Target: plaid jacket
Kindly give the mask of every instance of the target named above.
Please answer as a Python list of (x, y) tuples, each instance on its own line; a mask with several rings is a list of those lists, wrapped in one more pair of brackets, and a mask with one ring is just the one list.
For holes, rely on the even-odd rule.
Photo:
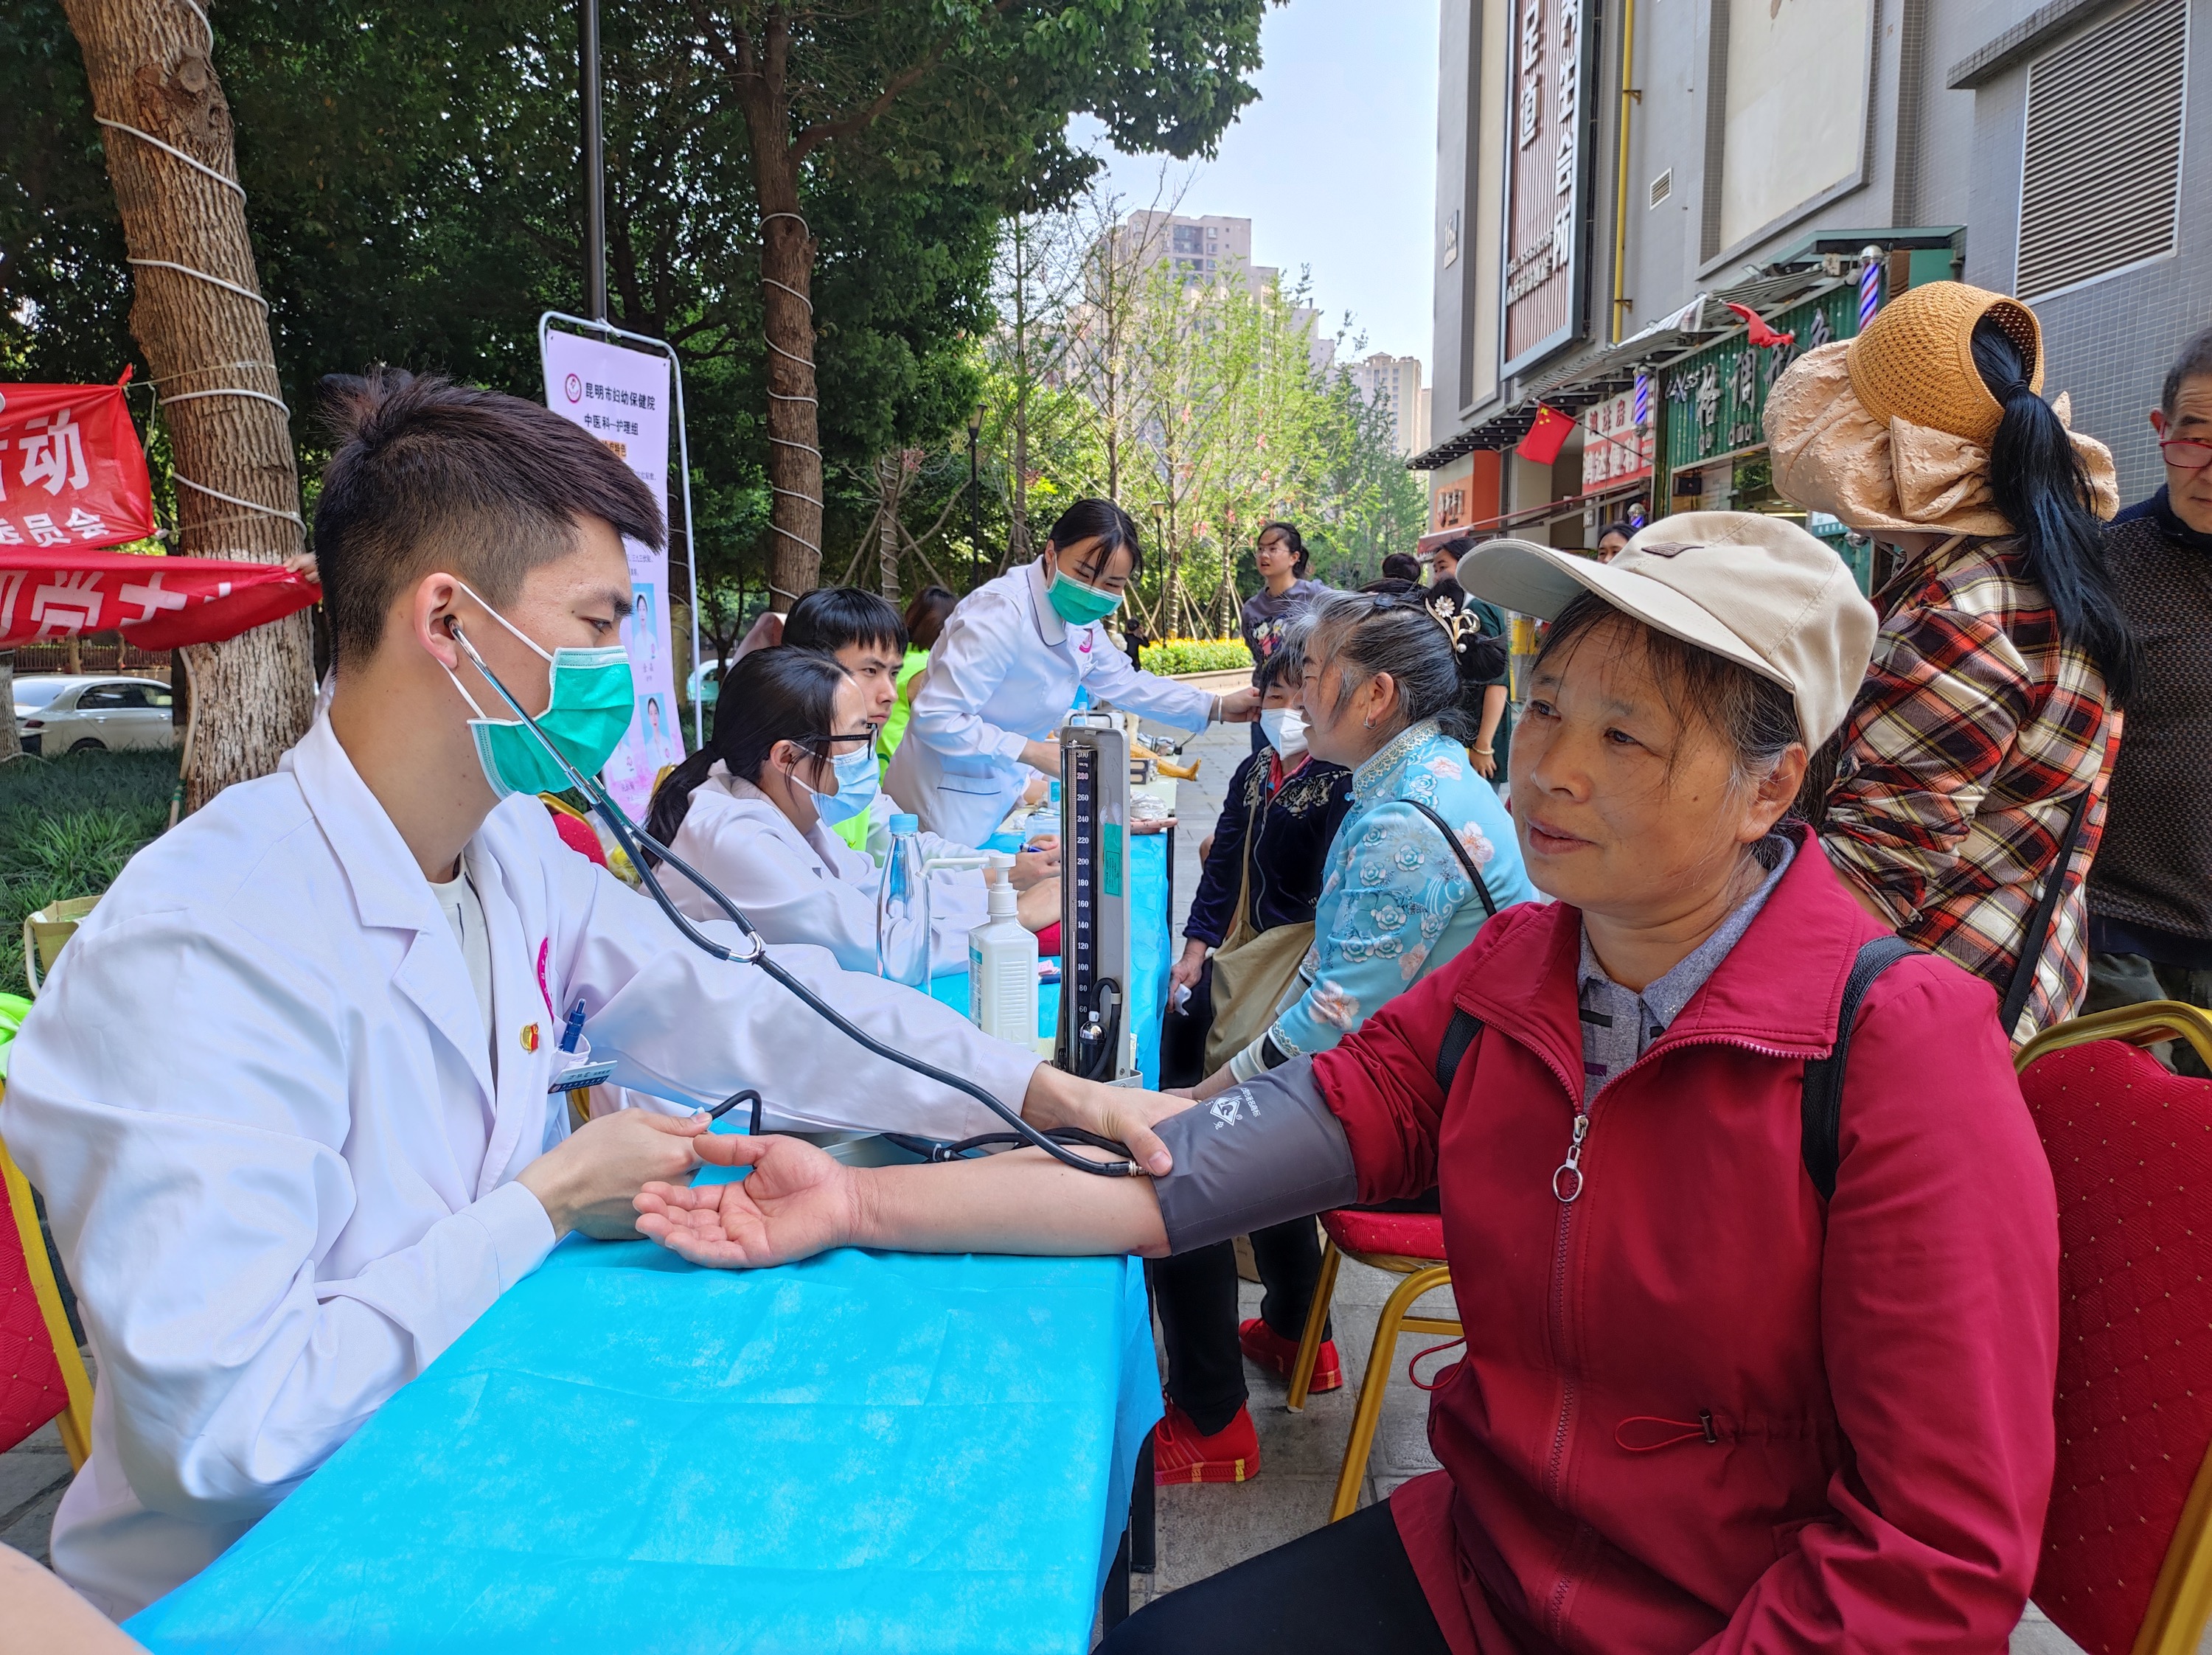
[(2024, 576), (2005, 543), (1961, 539), (1912, 561), (1874, 599), (1884, 620), (1867, 676), (1844, 725), (1838, 777), (1829, 797), (1822, 840), (1834, 865), (1893, 918), (1904, 939), (1947, 956), (2007, 993), (2046, 871), (2055, 864), (2073, 805), (2084, 787), (2095, 791), (2014, 1040), (2074, 1014), (2084, 997), (2087, 961), (2084, 879), (2104, 829), (2106, 792), (2121, 729), (2098, 666), (2083, 651), (2063, 644), (2045, 593)]

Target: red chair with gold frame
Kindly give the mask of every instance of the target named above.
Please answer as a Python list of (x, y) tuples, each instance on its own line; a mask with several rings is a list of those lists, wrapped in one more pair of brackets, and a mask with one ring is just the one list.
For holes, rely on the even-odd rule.
[(1316, 1362), (1341, 1258), (1348, 1255), (1361, 1263), (1404, 1277), (1383, 1306), (1363, 1379), (1329, 1520), (1346, 1519), (1356, 1509), (1400, 1333), (1411, 1332), (1462, 1336), (1459, 1320), (1412, 1315), (1412, 1307), (1427, 1292), (1449, 1285), (1440, 1214), (1340, 1209), (1320, 1215), (1326, 1240), (1320, 1273), (1291, 1375), (1286, 1404), (1291, 1411), (1303, 1411)]
[(38, 1222), (29, 1185), (0, 1141), (0, 1179), (4, 1181), (9, 1222), (0, 1224), (0, 1452), (14, 1446), (50, 1420), (58, 1420), (59, 1434), (74, 1466), (81, 1468), (89, 1451), (92, 1385), (70, 1329)]
[(2174, 1002), (2118, 1008), (2054, 1026), (2025, 1046), (2014, 1059), (2057, 1186), (2061, 1246), (2057, 1471), (2033, 1597), (2055, 1624), (2092, 1655), (2194, 1655), (2212, 1609), (2212, 1082), (2174, 1076), (2140, 1047), (2179, 1038), (2212, 1064), (2212, 1014)]

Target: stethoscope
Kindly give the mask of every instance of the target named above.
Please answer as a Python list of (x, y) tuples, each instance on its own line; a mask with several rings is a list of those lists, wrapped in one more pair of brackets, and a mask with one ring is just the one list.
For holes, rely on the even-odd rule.
[[(998, 1146), (1026, 1144), (1043, 1150), (1066, 1166), (1093, 1174), (1125, 1178), (1139, 1173), (1126, 1146), (1078, 1128), (1040, 1131), (976, 1083), (886, 1045), (846, 1018), (770, 958), (765, 941), (727, 895), (631, 821), (595, 779), (582, 775), (520, 704), (469, 642), (458, 616), (446, 617), (447, 634), (613, 834), (659, 909), (687, 942), (719, 961), (757, 966), (823, 1019), (869, 1052), (976, 1100), (1008, 1125), (1009, 1131), (987, 1134), (951, 1143), (896, 1134), (883, 1134), (886, 1140), (934, 1162), (963, 1159), (974, 1152)], [(707, 896), (739, 931), (741, 948), (727, 948), (706, 935), (676, 908), (653, 870), (655, 859), (672, 866)], [(715, 1120), (741, 1103), (749, 1103), (751, 1134), (762, 1134), (763, 1099), (757, 1090), (744, 1088), (706, 1112)], [(1069, 1143), (1079, 1143), (1119, 1154), (1119, 1161), (1097, 1161), (1073, 1152)]]

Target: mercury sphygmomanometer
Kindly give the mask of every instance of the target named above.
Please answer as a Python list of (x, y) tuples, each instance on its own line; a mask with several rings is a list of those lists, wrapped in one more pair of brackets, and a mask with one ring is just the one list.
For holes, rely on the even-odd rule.
[[(1139, 1172), (1125, 1146), (1077, 1129), (1039, 1130), (975, 1082), (890, 1046), (859, 1028), (770, 958), (764, 941), (738, 908), (714, 885), (628, 819), (595, 778), (583, 776), (515, 699), (466, 639), (459, 617), (448, 616), (447, 631), (498, 696), (526, 726), (618, 840), (655, 902), (685, 940), (717, 960), (757, 966), (826, 1021), (870, 1052), (978, 1100), (1008, 1125), (1009, 1131), (929, 1149), (930, 1159), (947, 1159), (994, 1143), (1024, 1143), (1042, 1149), (1066, 1165), (1095, 1175), (1130, 1176)], [(648, 855), (671, 864), (700, 889), (737, 927), (747, 945), (741, 950), (726, 947), (708, 937), (676, 908), (653, 873)], [(762, 1103), (757, 1091), (741, 1090), (708, 1112), (717, 1118), (743, 1100), (750, 1102), (754, 1131), (759, 1128)], [(1069, 1142), (1102, 1148), (1122, 1156), (1119, 1161), (1100, 1162), (1074, 1153)], [(1119, 1022), (1121, 984), (1127, 979), (1126, 925), (1122, 926), (1121, 979), (1113, 984), (1112, 1016)], [(1063, 1042), (1072, 999), (1063, 995)], [(1127, 792), (1126, 758), (1121, 770), (1123, 799)], [(1091, 1053), (1097, 1042), (1076, 1049)]]

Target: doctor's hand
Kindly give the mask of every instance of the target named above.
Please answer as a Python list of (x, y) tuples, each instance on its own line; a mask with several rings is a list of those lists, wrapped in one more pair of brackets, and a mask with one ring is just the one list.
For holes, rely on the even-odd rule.
[(1063, 1126), (1079, 1128), (1127, 1146), (1138, 1164), (1157, 1178), (1172, 1170), (1172, 1156), (1152, 1129), (1156, 1122), (1190, 1106), (1189, 1101), (1126, 1087), (1111, 1087), (1073, 1076), (1048, 1064), (1041, 1064), (1033, 1074), (1023, 1102), (1022, 1117), (1042, 1131)]
[(1056, 741), (1025, 741), (1020, 761), (1042, 774), (1045, 783), (1036, 797), (1040, 800), (1048, 796), (1049, 779), (1058, 778), (1060, 773), (1061, 749)]
[(630, 1107), (589, 1121), (568, 1138), (526, 1167), (516, 1179), (541, 1200), (558, 1240), (574, 1229), (601, 1240), (635, 1239), (633, 1200), (643, 1185), (684, 1177), (700, 1163), (695, 1147), (713, 1124), (702, 1112), (685, 1118), (667, 1116)]
[(804, 1258), (847, 1243), (855, 1232), (857, 1190), (852, 1171), (812, 1144), (789, 1137), (722, 1135), (701, 1139), (703, 1158), (717, 1165), (750, 1167), (750, 1175), (737, 1182), (709, 1186), (650, 1183), (635, 1196), (636, 1228), (694, 1264), (719, 1268), (763, 1268)]
[(1017, 854), (1009, 881), (1017, 891), (1024, 891), (1047, 879), (1056, 877), (1061, 870), (1061, 852), (1059, 834), (1042, 834), (1030, 842), (1030, 848)]
[(1256, 688), (1247, 687), (1223, 695), (1221, 702), (1221, 720), (1225, 723), (1250, 723), (1256, 719), (1259, 709), (1260, 693)]

